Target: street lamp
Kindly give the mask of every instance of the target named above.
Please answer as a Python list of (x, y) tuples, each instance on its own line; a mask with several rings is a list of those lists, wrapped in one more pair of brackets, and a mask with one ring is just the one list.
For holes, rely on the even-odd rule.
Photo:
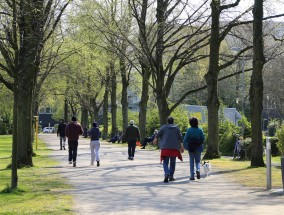
[[(245, 110), (244, 104), (245, 106), (245, 90), (244, 75), (244, 67), (245, 63), (244, 58), (244, 53), (242, 56), (242, 62), (241, 60), (242, 68), (241, 66), (242, 70), (242, 114), (245, 115), (244, 108)], [(236, 54), (242, 50), (240, 47), (232, 47), (231, 50)], [(241, 131), (243, 138), (244, 136), (244, 125), (242, 125), (242, 133)]]

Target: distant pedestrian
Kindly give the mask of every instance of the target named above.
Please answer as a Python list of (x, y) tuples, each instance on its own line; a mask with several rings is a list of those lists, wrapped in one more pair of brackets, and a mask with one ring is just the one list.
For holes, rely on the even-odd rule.
[(73, 115), (72, 120), (67, 126), (65, 130), (66, 135), (68, 139), (68, 144), (69, 154), (68, 161), (69, 159), (69, 164), (72, 164), (73, 161), (73, 167), (76, 167), (77, 151), (78, 147), (78, 143), (79, 135), (82, 135), (83, 133), (83, 129), (81, 125), (77, 122), (77, 118), (74, 116)]
[(93, 128), (89, 131), (89, 135), (91, 138), (90, 144), (91, 154), (91, 166), (94, 166), (94, 161), (96, 158), (97, 166), (98, 168), (100, 165), (100, 151), (99, 153), (100, 147), (101, 142), (100, 144), (101, 133), (97, 124), (97, 122), (94, 122), (93, 124)]
[(127, 127), (124, 138), (125, 138), (125, 140), (128, 144), (128, 159), (130, 160), (134, 160), (135, 151), (136, 147), (136, 141), (140, 141), (140, 132), (138, 127), (134, 125), (134, 121), (132, 120), (130, 120), (130, 125)]
[(232, 157), (239, 159), (241, 158), (241, 143), (242, 137), (241, 136), (237, 136), (237, 138), (234, 149), (234, 156)]
[(57, 134), (57, 138), (59, 135), (60, 141), (60, 150), (64, 149), (65, 151), (65, 147), (66, 139), (65, 130), (67, 125), (66, 122), (65, 124), (63, 119), (61, 119), (59, 126), (58, 124)]
[(155, 145), (157, 142), (159, 138), (159, 147), (161, 150), (161, 161), (163, 161), (164, 174), (165, 178), (164, 179), (164, 183), (168, 183), (169, 181), (173, 181), (175, 180), (174, 176), (176, 165), (176, 157), (178, 157), (182, 162), (182, 158), (181, 153), (183, 153), (184, 149), (182, 143), (182, 137), (181, 132), (178, 126), (174, 124), (174, 118), (172, 117), (168, 117), (167, 122), (167, 124), (163, 125), (158, 132), (153, 142)]
[(184, 147), (187, 151), (188, 150), (190, 161), (190, 180), (195, 180), (194, 167), (194, 163), (196, 167), (196, 175), (197, 179), (200, 179), (200, 164), (201, 154), (203, 150), (203, 144), (205, 139), (204, 134), (201, 128), (199, 128), (198, 123), (198, 119), (195, 117), (189, 118), (189, 122), (191, 127), (187, 129), (187, 131), (183, 140)]

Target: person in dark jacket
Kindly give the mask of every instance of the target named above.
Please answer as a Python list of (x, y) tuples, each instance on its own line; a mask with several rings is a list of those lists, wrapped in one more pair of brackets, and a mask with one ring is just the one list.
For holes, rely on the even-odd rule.
[(136, 147), (136, 141), (140, 141), (140, 132), (138, 127), (134, 125), (134, 121), (132, 120), (130, 120), (130, 125), (127, 127), (124, 138), (125, 138), (125, 140), (128, 144), (128, 159), (130, 160), (134, 160), (134, 156)]
[(99, 155), (100, 145), (101, 144), (100, 141), (101, 133), (97, 124), (97, 122), (94, 122), (93, 124), (93, 128), (89, 131), (89, 135), (91, 139), (90, 143), (91, 155), (91, 166), (94, 166), (94, 161), (96, 158), (97, 166), (98, 168), (100, 165), (100, 153)]
[(172, 117), (168, 117), (167, 122), (167, 124), (166, 124), (161, 127), (154, 140), (153, 142), (155, 145), (159, 139), (159, 147), (161, 150), (161, 162), (163, 161), (164, 174), (165, 178), (164, 179), (164, 183), (168, 183), (169, 181), (173, 181), (175, 180), (174, 176), (176, 165), (176, 157), (178, 157), (182, 162), (182, 158), (181, 153), (185, 152), (184, 151), (184, 148), (182, 144), (182, 137), (181, 132), (178, 126), (174, 124), (174, 118)]
[(57, 138), (59, 135), (60, 141), (60, 150), (62, 150), (62, 147), (65, 151), (65, 147), (66, 139), (65, 130), (67, 125), (65, 124), (63, 119), (61, 119), (61, 121), (59, 125), (58, 124), (57, 134)]
[(83, 133), (83, 129), (81, 125), (77, 122), (77, 118), (74, 116), (73, 115), (72, 120), (67, 126), (65, 130), (66, 137), (68, 138), (68, 144), (69, 154), (68, 161), (69, 159), (69, 164), (72, 164), (72, 160), (73, 162), (73, 167), (76, 167), (76, 161), (77, 155), (78, 143), (79, 135), (82, 135)]

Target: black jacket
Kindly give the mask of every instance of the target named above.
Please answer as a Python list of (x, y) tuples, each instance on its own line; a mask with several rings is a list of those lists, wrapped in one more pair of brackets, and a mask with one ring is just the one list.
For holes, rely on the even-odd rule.
[(137, 140), (140, 141), (140, 132), (138, 127), (134, 125), (129, 125), (131, 126), (128, 126), (126, 130), (125, 135), (124, 137), (126, 142), (133, 141), (135, 140), (136, 142)]
[(65, 137), (65, 130), (67, 125), (64, 123), (60, 123), (58, 126), (57, 132), (57, 136), (58, 134), (62, 137)]

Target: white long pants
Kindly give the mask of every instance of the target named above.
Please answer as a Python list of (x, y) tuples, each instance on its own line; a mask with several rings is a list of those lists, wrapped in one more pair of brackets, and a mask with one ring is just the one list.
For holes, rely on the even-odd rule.
[(100, 148), (100, 141), (98, 140), (93, 140), (95, 141), (90, 141), (91, 157), (91, 164), (94, 164), (95, 159), (97, 160), (95, 161), (100, 161), (100, 156), (99, 152)]

